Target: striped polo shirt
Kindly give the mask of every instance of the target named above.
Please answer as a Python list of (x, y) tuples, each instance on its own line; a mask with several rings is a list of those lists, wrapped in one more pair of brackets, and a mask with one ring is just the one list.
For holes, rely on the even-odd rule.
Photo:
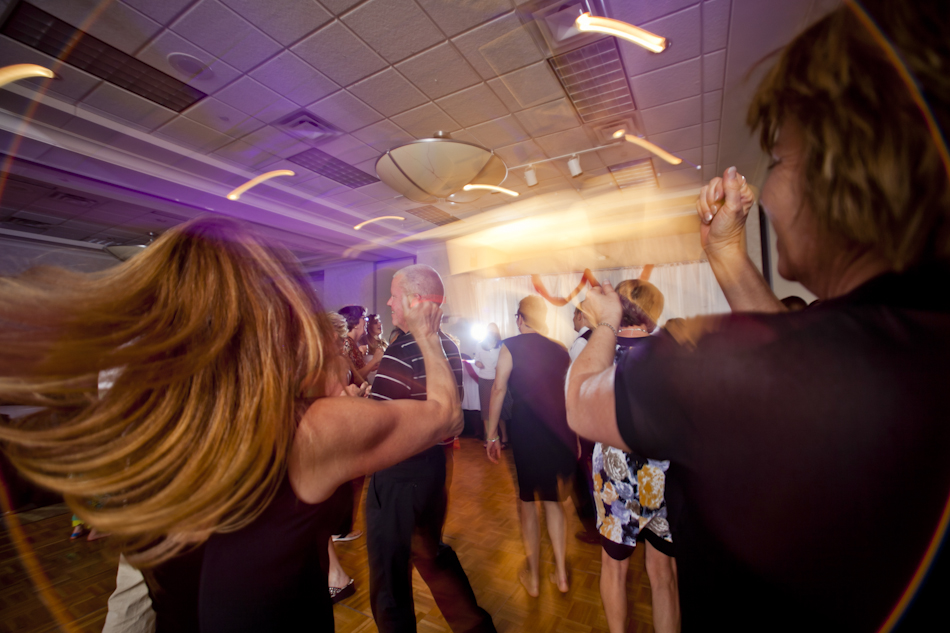
[[(405, 333), (397, 338), (387, 349), (380, 363), (370, 396), (378, 400), (414, 399), (426, 400), (426, 375), (423, 357), (419, 347), (411, 333)], [(463, 396), (462, 381), (462, 362), (458, 348), (453, 341), (440, 331), (442, 346), (453, 372), (458, 386), (460, 400)]]

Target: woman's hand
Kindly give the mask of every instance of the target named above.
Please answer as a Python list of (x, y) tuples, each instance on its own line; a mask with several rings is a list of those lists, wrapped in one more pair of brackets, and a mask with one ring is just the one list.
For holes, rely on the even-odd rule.
[(411, 305), (408, 295), (403, 295), (403, 302), (404, 313), (409, 330), (417, 341), (439, 331), (442, 317), (442, 310), (435, 302), (420, 300)]
[(351, 384), (345, 387), (339, 395), (341, 396), (360, 397), (365, 397), (367, 394), (367, 390), (369, 386), (368, 382), (364, 382), (358, 387), (355, 385)]
[(497, 464), (501, 455), (501, 444), (500, 440), (496, 438), (495, 440), (488, 440), (486, 447), (486, 453), (489, 460), (493, 463)]
[(484, 369), (485, 367), (485, 365), (480, 361), (475, 361), (474, 363), (475, 367), (479, 368), (480, 369)]
[(581, 308), (594, 328), (602, 322), (608, 323), (619, 329), (623, 313), (622, 307), (619, 296), (609, 282), (605, 282), (599, 287), (593, 287), (588, 290), (585, 301), (581, 304)]
[(696, 206), (701, 222), (700, 232), (701, 244), (708, 254), (714, 253), (722, 249), (737, 248), (741, 249), (745, 223), (749, 212), (756, 200), (756, 192), (746, 181), (745, 177), (737, 173), (735, 167), (731, 167), (724, 172), (723, 178), (714, 178), (706, 185), (701, 190)]

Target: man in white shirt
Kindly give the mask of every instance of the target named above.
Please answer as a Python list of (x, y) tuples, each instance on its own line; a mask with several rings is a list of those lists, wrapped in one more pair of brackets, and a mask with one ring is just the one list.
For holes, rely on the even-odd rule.
[(591, 336), (592, 330), (585, 314), (581, 311), (580, 307), (576, 307), (573, 316), (573, 323), (574, 329), (578, 336), (572, 344), (569, 350), (570, 357), (572, 362), (578, 357), (586, 345), (589, 338)]

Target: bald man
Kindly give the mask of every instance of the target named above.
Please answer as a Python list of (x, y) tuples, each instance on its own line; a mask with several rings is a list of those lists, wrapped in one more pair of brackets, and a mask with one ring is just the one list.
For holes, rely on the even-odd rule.
[[(453, 631), (495, 631), (490, 615), (479, 606), (466, 575), (454, 551), (441, 540), (447, 505), (445, 452), (442, 445), (436, 445), (398, 464), (373, 474), (366, 502), (367, 545), (370, 568), (371, 607), (380, 632), (415, 632), (416, 624), (412, 593), (411, 565), (415, 566), (432, 593), (440, 610)], [(392, 281), (390, 301), (393, 324), (404, 332), (391, 343), (380, 364), (373, 387), (372, 397), (381, 400), (426, 399), (425, 369), (421, 353), (405, 320), (403, 299), (444, 303), (444, 287), (437, 271), (425, 265), (414, 265), (398, 270)], [(462, 365), (457, 346), (440, 330), (443, 348), (458, 382), (461, 399)]]

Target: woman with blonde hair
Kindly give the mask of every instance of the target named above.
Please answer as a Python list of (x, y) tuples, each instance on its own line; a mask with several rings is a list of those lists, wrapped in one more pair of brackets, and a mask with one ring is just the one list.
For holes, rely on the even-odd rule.
[[(778, 272), (814, 292), (822, 303), (803, 311), (787, 312), (745, 250), (744, 225), (753, 201), (743, 196), (743, 179), (732, 166), (706, 186), (697, 201), (702, 245), (734, 314), (686, 321), (677, 337), (657, 336), (613, 366), (614, 333), (600, 326), (572, 368), (568, 386), (569, 422), (579, 433), (614, 446), (670, 461), (665, 488), (676, 548), (683, 627), (701, 630), (723, 625), (738, 631), (835, 631), (948, 630), (946, 582), (950, 573), (945, 546), (950, 494), (950, 363), (950, 160), (945, 139), (950, 127), (950, 15), (945, 4), (869, 0), (846, 3), (793, 39), (757, 90), (747, 116), (771, 162), (760, 200), (777, 238)], [(623, 312), (619, 297), (608, 284), (587, 293), (586, 306), (595, 320), (619, 326)]]
[[(327, 540), (337, 517), (334, 493), (343, 483), (411, 456), (461, 429), (457, 389), (436, 334), (442, 312), (434, 304), (422, 302), (406, 309), (426, 361), (428, 400), (381, 404), (361, 398), (321, 398), (333, 382), (329, 359), (336, 354), (329, 322), (289, 252), (268, 243), (237, 221), (201, 217), (168, 231), (140, 255), (106, 272), (83, 275), (45, 268), (0, 283), (0, 399), (44, 407), (44, 411), (0, 426), (0, 438), (13, 463), (34, 482), (62, 493), (78, 516), (119, 541), (130, 562), (147, 572), (160, 630), (227, 628), (234, 630), (298, 630), (306, 626), (333, 627), (327, 585)], [(101, 399), (96, 397), (96, 373), (121, 368), (113, 386)]]

